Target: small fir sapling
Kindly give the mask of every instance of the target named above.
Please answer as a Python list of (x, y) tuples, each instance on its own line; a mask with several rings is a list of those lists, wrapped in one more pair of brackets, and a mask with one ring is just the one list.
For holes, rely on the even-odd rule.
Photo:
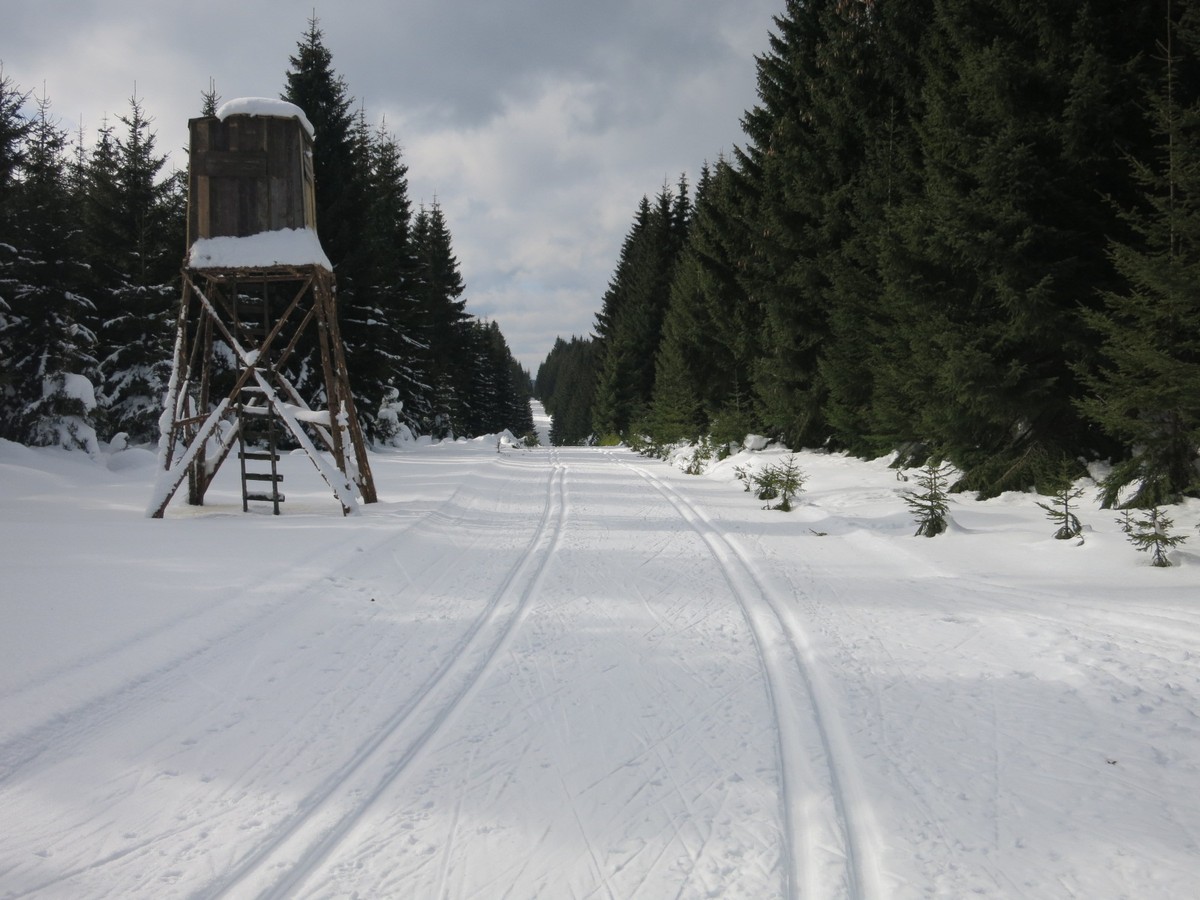
[(1123, 533), (1127, 535), (1132, 533), (1135, 523), (1133, 517), (1132, 510), (1127, 508), (1122, 510), (1120, 514), (1115, 520)]
[(755, 488), (755, 493), (758, 499), (768, 501), (775, 499), (779, 496), (778, 474), (773, 466), (766, 466), (751, 475), (751, 479)]
[(931, 459), (914, 477), (921, 491), (904, 491), (904, 497), (917, 522), (916, 536), (934, 537), (948, 530), (948, 511), (947, 486), (954, 470), (950, 464), (936, 459)]
[(1075, 487), (1070, 478), (1069, 470), (1064, 469), (1057, 480), (1057, 487), (1051, 495), (1054, 499), (1052, 504), (1038, 502), (1038, 506), (1045, 510), (1049, 519), (1059, 526), (1052, 537), (1059, 540), (1065, 540), (1081, 536), (1083, 526), (1074, 511), (1074, 502), (1085, 493), (1082, 488)]
[(795, 497), (802, 491), (806, 477), (795, 461), (795, 457), (792, 453), (788, 458), (777, 465), (767, 466), (752, 474), (744, 475), (739, 472), (738, 477), (746, 482), (748, 491), (753, 486), (758, 499), (768, 501), (779, 499), (777, 504), (768, 503), (764, 508), (790, 511)]
[(786, 512), (792, 510), (792, 502), (797, 495), (802, 492), (806, 477), (800, 468), (796, 463), (794, 454), (790, 454), (780, 464), (774, 467), (776, 484), (778, 491), (779, 502), (771, 508)]
[(1168, 567), (1172, 565), (1167, 556), (1168, 551), (1187, 539), (1187, 535), (1172, 535), (1173, 522), (1158, 506), (1143, 510), (1147, 517), (1136, 521), (1128, 537), (1138, 551), (1151, 551), (1151, 565), (1157, 567)]
[(694, 449), (689, 462), (685, 470), (685, 474), (700, 475), (704, 473), (707, 464), (712, 458), (714, 454), (714, 449), (707, 435), (701, 439)]

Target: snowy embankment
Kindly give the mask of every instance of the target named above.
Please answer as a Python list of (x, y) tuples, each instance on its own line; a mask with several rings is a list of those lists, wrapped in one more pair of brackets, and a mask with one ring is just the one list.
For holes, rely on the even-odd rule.
[(1151, 569), (1106, 512), (1084, 505), (1085, 543), (1056, 541), (1032, 494), (953, 502), (950, 534), (917, 539), (893, 470), (835, 455), (797, 454), (809, 483), (793, 513), (764, 510), (735, 480), (732, 467), (779, 458), (775, 450), (731, 459), (698, 478), (621, 450), (500, 448), (494, 439), (381, 452), (371, 459), (382, 501), (347, 519), (304, 457), (287, 457), (285, 515), (241, 514), (234, 467), (223, 469), (204, 509), (173, 504), (163, 522), (143, 518), (154, 475), (152, 456), (136, 449), (92, 459), (0, 443), (0, 551), (6, 576), (0, 616), (0, 897), (360, 897), (1113, 898), (1191, 897), (1200, 874), (1200, 541), (1197, 503), (1174, 510), (1177, 530), (1193, 534), (1167, 570)]

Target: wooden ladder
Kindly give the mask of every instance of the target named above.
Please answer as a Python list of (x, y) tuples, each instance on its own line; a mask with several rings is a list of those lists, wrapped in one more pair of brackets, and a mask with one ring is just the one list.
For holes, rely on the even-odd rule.
[[(274, 515), (280, 515), (280, 505), (286, 498), (278, 489), (284, 477), (278, 470), (277, 426), (275, 413), (265, 401), (261, 388), (254, 386), (244, 387), (239, 399), (237, 413), (243, 511), (248, 511), (250, 502), (271, 502)], [(248, 464), (268, 463), (267, 468), (255, 465), (253, 469)]]

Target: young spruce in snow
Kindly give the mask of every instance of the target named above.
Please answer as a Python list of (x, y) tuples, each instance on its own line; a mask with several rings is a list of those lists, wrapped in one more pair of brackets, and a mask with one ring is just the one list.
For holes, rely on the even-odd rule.
[(904, 492), (906, 503), (912, 511), (918, 524), (916, 536), (934, 537), (946, 531), (948, 526), (948, 512), (947, 485), (954, 470), (950, 464), (931, 458), (915, 477), (921, 492), (911, 491)]
[(1045, 510), (1049, 519), (1059, 526), (1053, 535), (1055, 539), (1066, 540), (1081, 536), (1082, 524), (1073, 510), (1074, 501), (1083, 495), (1083, 489), (1074, 486), (1067, 471), (1064, 471), (1059, 479), (1057, 489), (1052, 493), (1053, 504), (1038, 502), (1038, 506)]
[(1156, 567), (1168, 567), (1172, 565), (1167, 556), (1168, 551), (1187, 539), (1187, 535), (1172, 535), (1173, 521), (1158, 506), (1143, 510), (1147, 518), (1137, 520), (1128, 537), (1138, 551), (1151, 551), (1151, 564)]
[(779, 499), (775, 505), (768, 503), (765, 508), (781, 510), (786, 512), (792, 510), (792, 501), (803, 489), (806, 477), (795, 461), (795, 454), (791, 454), (777, 465), (767, 466), (751, 477), (755, 486), (758, 499), (769, 501)]

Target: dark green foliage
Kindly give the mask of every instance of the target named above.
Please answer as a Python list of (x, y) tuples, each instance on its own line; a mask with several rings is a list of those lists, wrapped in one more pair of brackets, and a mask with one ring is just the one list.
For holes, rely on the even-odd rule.
[(547, 413), (551, 415), (550, 441), (554, 446), (584, 444), (592, 434), (592, 402), (595, 380), (596, 345), (593, 339), (572, 337), (569, 343), (559, 338), (538, 371), (533, 392), (542, 402)]
[(370, 439), (387, 439), (393, 426), (377, 420), (373, 411), (382, 397), (389, 397), (400, 422), (415, 432), (420, 430), (428, 409), (429, 358), (428, 341), (415, 297), (416, 263), (412, 233), (412, 211), (408, 197), (407, 168), (395, 137), (381, 127), (372, 132), (361, 115), (355, 133), (357, 164), (364, 167), (369, 188), (365, 227), (361, 239), (361, 275), (351, 303), (341, 305), (341, 328), (358, 402), (360, 422)]
[(1051, 496), (1054, 501), (1050, 504), (1038, 502), (1038, 506), (1045, 510), (1048, 518), (1058, 526), (1053, 536), (1059, 540), (1065, 540), (1081, 536), (1082, 524), (1075, 512), (1076, 502), (1084, 493), (1083, 489), (1075, 486), (1071, 476), (1074, 468), (1065, 464), (1057, 475)]
[(762, 308), (761, 354), (754, 366), (754, 386), (765, 426), (793, 446), (823, 444), (827, 434), (823, 412), (824, 388), (817, 361), (828, 330), (828, 312), (823, 295), (828, 285), (821, 263), (829, 251), (838, 220), (831, 213), (831, 199), (852, 160), (844, 157), (845, 147), (835, 147), (834, 129), (825, 129), (814, 94), (829, 73), (821, 55), (827, 38), (826, 21), (834, 4), (828, 0), (805, 2), (789, 0), (784, 13), (776, 17), (769, 51), (757, 58), (759, 104), (745, 114), (743, 125), (751, 143), (739, 154), (740, 186), (756, 225), (751, 236), (751, 253), (738, 276), (746, 293), (756, 298)]
[(759, 500), (778, 500), (773, 504), (769, 503), (765, 508), (786, 511), (791, 511), (794, 498), (803, 490), (806, 477), (796, 463), (794, 454), (790, 454), (778, 464), (765, 466), (749, 476)]
[[(1131, 299), (1134, 308), (1108, 313), (1113, 327), (1089, 321), (1106, 296), (1127, 297), (1136, 273), (1122, 252), (1109, 254), (1110, 240), (1144, 253), (1149, 233), (1120, 210), (1151, 208), (1127, 161), (1145, 158), (1154, 136), (1143, 115), (1154, 83), (1156, 44), (1165, 12), (1180, 24), (1178, 40), (1186, 44), (1191, 3), (1131, 4), (1117, 0), (1048, 4), (1027, 0), (917, 0), (899, 5), (787, 0), (757, 66), (758, 102), (743, 118), (748, 143), (727, 163), (702, 171), (687, 236), (675, 263), (668, 307), (654, 352), (657, 382), (649, 408), (635, 366), (650, 356), (620, 331), (622, 313), (655, 208), (648, 200), (640, 207), (596, 324), (600, 350), (592, 422), (597, 433), (626, 434), (636, 422), (658, 443), (709, 431), (719, 446), (748, 426), (794, 445), (822, 445), (875, 456), (905, 445), (938, 446), (961, 474), (954, 489), (973, 488), (984, 497), (1034, 485), (1049, 459), (1111, 456), (1138, 446), (1140, 461), (1118, 466), (1113, 475), (1145, 477), (1153, 443), (1082, 400), (1093, 395), (1173, 439), (1175, 491), (1194, 467), (1197, 435), (1169, 421), (1144, 397), (1126, 403), (1115, 388), (1126, 329), (1140, 316), (1161, 316), (1164, 303)], [(1186, 110), (1200, 85), (1188, 48), (1176, 50), (1174, 203), (1186, 202), (1185, 179), (1198, 154), (1182, 131), (1192, 127)], [(1177, 346), (1147, 330), (1142, 343), (1159, 351), (1161, 364), (1139, 356), (1160, 396), (1199, 397), (1187, 372), (1161, 362), (1163, 352), (1178, 362)], [(1095, 378), (1102, 344), (1105, 351), (1103, 398)], [(1181, 267), (1179, 286), (1198, 280)], [(1177, 322), (1200, 320), (1182, 307)], [(1179, 326), (1181, 343), (1192, 339), (1188, 325)]]
[[(82, 235), (68, 190), (67, 137), (51, 116), (49, 99), (39, 98), (36, 115), (24, 128), (10, 123), (3, 128), (7, 134), (20, 134), (26, 139), (19, 155), (7, 150), (13, 160), (12, 182), (4, 191), (0, 213), (0, 339), (0, 436), (25, 443), (97, 450), (93, 419), (96, 339), (92, 328), (94, 305), (86, 296), (87, 270), (80, 260)], [(0, 115), (20, 115), (9, 99), (13, 93), (0, 94)]]
[(697, 442), (687, 465), (684, 470), (685, 474), (698, 475), (704, 474), (707, 465), (716, 453), (711, 442), (706, 436)]
[(83, 205), (88, 237), (86, 258), (91, 268), (101, 344), (99, 397), (106, 411), (105, 437), (124, 431), (133, 442), (147, 443), (156, 439), (159, 414), (170, 373), (175, 313), (178, 302), (178, 270), (185, 244), (183, 215), (186, 207), (186, 185), (181, 173), (166, 180), (161, 176), (166, 157), (156, 152), (156, 138), (140, 101), (136, 97), (129, 100), (129, 114), (118, 118), (124, 131), (104, 129), (86, 169), (86, 198)]
[(714, 169), (702, 169), (685, 244), (676, 264), (658, 354), (650, 425), (660, 439), (668, 442), (693, 437), (707, 428), (719, 445), (740, 439), (753, 427), (751, 388), (754, 361), (759, 354), (757, 322), (751, 322), (757, 307), (738, 281), (739, 260), (747, 256), (731, 166), (721, 160)]
[[(362, 117), (353, 113), (354, 100), (343, 77), (336, 72), (316, 16), (312, 17), (289, 62), (282, 99), (299, 106), (314, 128), (313, 166), (316, 189), (316, 224), (322, 246), (336, 274), (339, 317), (358, 412), (363, 416), (368, 434), (374, 432), (372, 411), (378, 406), (386, 381), (381, 376), (384, 367), (374, 352), (377, 301), (371, 285), (374, 242), (366, 233), (370, 214), (370, 141)], [(322, 405), (323, 377), (315, 340), (311, 338), (302, 345), (291, 368), (291, 378), (301, 393), (316, 405)]]
[(469, 355), (472, 334), (463, 296), (465, 288), (447, 224), (440, 206), (435, 200), (433, 205), (420, 207), (412, 225), (412, 243), (414, 258), (412, 289), (417, 320), (419, 324), (418, 339), (425, 349), (422, 367), (431, 390), (420, 428), (422, 432), (440, 438), (474, 433), (466, 428), (470, 419), (467, 408), (473, 374), (467, 361), (475, 357)]
[(829, 336), (821, 348), (818, 365), (826, 396), (823, 412), (831, 445), (873, 458), (895, 449), (896, 434), (910, 435), (912, 397), (898, 390), (889, 372), (894, 362), (913, 353), (900, 327), (904, 319), (887, 305), (881, 255), (887, 243), (888, 225), (920, 187), (920, 145), (915, 125), (921, 113), (922, 77), (918, 50), (932, 19), (932, 0), (913, 0), (907, 3), (876, 4), (873, 15), (859, 25), (870, 39), (855, 39), (856, 29), (839, 29), (835, 34), (853, 43), (831, 56), (855, 61), (853, 65), (838, 65), (827, 73), (828, 86), (818, 97), (837, 119), (842, 142), (861, 142), (862, 146), (846, 156), (855, 162), (837, 193), (839, 233), (824, 265)]
[[(1032, 483), (1039, 458), (1086, 444), (1091, 438), (1072, 403), (1079, 390), (1073, 368), (1092, 351), (1079, 317), (1080, 305), (1115, 278), (1103, 246), (1107, 236), (1117, 232), (1116, 219), (1096, 188), (1110, 182), (1116, 156), (1110, 136), (1095, 131), (1100, 122), (1126, 130), (1136, 113), (1135, 99), (1114, 73), (1123, 64), (1107, 56), (1117, 35), (1110, 29), (1135, 23), (1121, 10), (1015, 1), (989, 5), (967, 0), (939, 0), (923, 53), (923, 109), (916, 127), (921, 150), (920, 187), (890, 218), (881, 255), (886, 305), (894, 318), (892, 346), (910, 348), (884, 369), (893, 395), (891, 422), (880, 422), (893, 441), (915, 438), (940, 443), (966, 472), (962, 484), (988, 494)], [(1108, 158), (1097, 157), (1097, 146), (1110, 148)]]
[(625, 240), (617, 267), (596, 320), (598, 361), (592, 427), (596, 434), (618, 434), (627, 432), (635, 422), (645, 423), (652, 401), (656, 371), (655, 364), (677, 259), (685, 238), (690, 208), (685, 184), (681, 184), (678, 194), (664, 186), (653, 205), (643, 196), (633, 226)]
[(322, 245), (339, 278), (339, 294), (352, 293), (357, 288), (364, 260), (359, 252), (367, 213), (367, 172), (363, 164), (361, 141), (356, 141), (356, 117), (352, 111), (354, 102), (344, 78), (334, 70), (331, 51), (324, 44), (316, 16), (309, 20), (308, 29), (297, 45), (296, 55), (289, 58), (290, 67), (285, 75), (286, 87), (281, 97), (302, 109), (314, 128), (313, 163), (317, 188), (316, 219)]
[(498, 433), (506, 429), (516, 436), (532, 431), (533, 425), (530, 401), (531, 383), (527, 373), (515, 362), (497, 324), (471, 319), (463, 325), (464, 357), (462, 370), (471, 373), (470, 380), (464, 380), (457, 396), (457, 405), (452, 415), (457, 433), (471, 435)]
[(15, 200), (18, 173), (24, 162), (27, 139), (33, 124), (23, 116), (22, 109), (29, 95), (20, 91), (0, 65), (0, 404), (5, 417), (12, 415), (14, 373), (12, 369), (19, 316), (13, 305), (18, 284), (15, 267), (19, 259), (15, 230), (18, 214)]
[(1133, 527), (1128, 534), (1128, 538), (1138, 551), (1151, 553), (1151, 565), (1157, 567), (1168, 567), (1172, 565), (1167, 555), (1170, 550), (1187, 539), (1187, 535), (1175, 535), (1171, 533), (1174, 523), (1158, 506), (1142, 510), (1146, 518), (1135, 520)]
[(947, 530), (949, 513), (948, 494), (951, 478), (954, 472), (953, 466), (938, 459), (930, 459), (927, 464), (914, 476), (920, 491), (905, 491), (904, 495), (906, 503), (913, 514), (918, 526), (914, 535), (932, 537), (942, 534)]
[(11, 209), (8, 205), (18, 172), (23, 162), (25, 151), (25, 143), (33, 124), (22, 115), (22, 108), (29, 98), (29, 94), (21, 91), (0, 65), (0, 216), (11, 216)]
[(1142, 507), (1173, 502), (1200, 489), (1196, 458), (1200, 440), (1200, 275), (1200, 9), (1184, 3), (1181, 20), (1164, 29), (1161, 83), (1148, 100), (1158, 146), (1154, 156), (1134, 162), (1134, 172), (1144, 200), (1128, 214), (1136, 240), (1115, 243), (1112, 252), (1113, 262), (1127, 284), (1123, 290), (1106, 292), (1104, 308), (1088, 318), (1103, 341), (1103, 365), (1086, 379), (1091, 392), (1080, 400), (1080, 408), (1131, 451), (1104, 480), (1103, 505), (1117, 505), (1126, 486), (1134, 487), (1124, 505)]
[(683, 348), (677, 343), (665, 341), (658, 355), (657, 372), (652, 406), (649, 418), (649, 430), (657, 441), (668, 443), (697, 439), (701, 425), (700, 405), (694, 387), (694, 381), (689, 375), (683, 355)]

